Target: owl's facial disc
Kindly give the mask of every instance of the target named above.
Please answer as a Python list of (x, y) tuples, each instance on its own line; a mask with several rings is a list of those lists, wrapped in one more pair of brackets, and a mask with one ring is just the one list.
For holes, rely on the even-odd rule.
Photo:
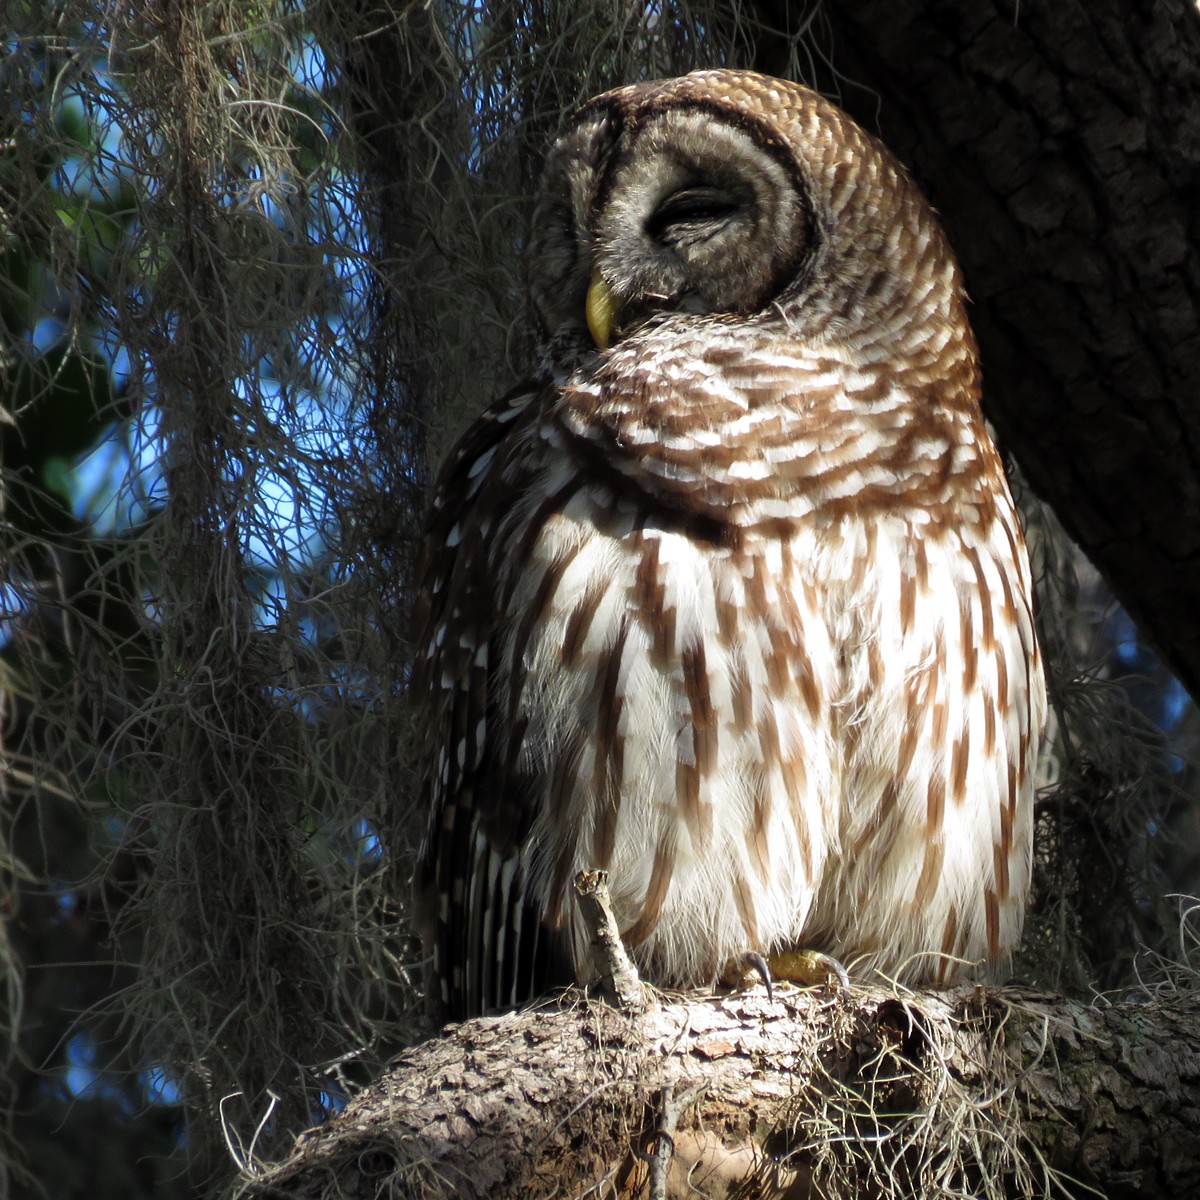
[(752, 314), (765, 308), (800, 275), (815, 243), (814, 223), (800, 165), (775, 133), (720, 105), (694, 103), (656, 108), (652, 103), (633, 109), (588, 108), (555, 145), (548, 159), (531, 248), (531, 290), (542, 331), (548, 343), (566, 349), (554, 356), (562, 362), (594, 345), (602, 349), (651, 321), (675, 314)]
[(764, 307), (795, 277), (810, 241), (808, 209), (797, 165), (780, 148), (718, 110), (684, 106), (655, 114), (623, 133), (613, 148), (592, 216), (595, 267), (613, 295), (615, 336), (626, 334), (651, 317), (666, 313), (753, 313)]

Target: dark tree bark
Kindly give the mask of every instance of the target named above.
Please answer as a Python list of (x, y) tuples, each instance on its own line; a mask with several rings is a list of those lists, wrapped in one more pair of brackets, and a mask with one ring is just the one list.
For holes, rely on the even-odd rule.
[[(829, 54), (838, 74), (817, 81), (907, 162), (941, 212), (964, 269), (983, 358), (986, 407), (1005, 444), (1194, 697), (1200, 691), (1200, 343), (1200, 15), (1193, 0), (907, 0), (840, 0), (821, 7), (831, 35)], [(796, 28), (807, 5), (766, 0), (762, 11), (779, 29)], [(760, 67), (782, 69), (786, 37), (761, 41)]]
[[(471, 1021), (410, 1052), (376, 1085), (358, 1096), (338, 1118), (300, 1138), (294, 1161), (249, 1185), (250, 1194), (275, 1198), (486, 1197), (654, 1196), (655, 1160), (667, 1162), (659, 1195), (802, 1198), (811, 1195), (936, 1195), (956, 1186), (980, 1196), (1093, 1195), (1122, 1198), (1200, 1195), (1200, 1052), (1195, 1043), (1200, 997), (1187, 993), (1084, 1005), (1011, 990), (964, 989), (898, 999), (890, 993), (857, 990), (853, 999), (790, 991), (769, 1002), (761, 989), (722, 998), (665, 1004), (644, 1015), (626, 1016), (597, 1002)], [(667, 1113), (670, 1140), (658, 1135)]]

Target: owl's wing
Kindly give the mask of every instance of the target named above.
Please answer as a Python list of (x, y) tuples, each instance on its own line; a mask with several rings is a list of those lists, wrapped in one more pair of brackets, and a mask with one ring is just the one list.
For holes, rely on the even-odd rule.
[(497, 679), (503, 602), (495, 532), (520, 496), (521, 488), (504, 469), (515, 428), (536, 406), (537, 388), (512, 391), (479, 418), (454, 449), (438, 482), (427, 528), (419, 577), (412, 693), (422, 719), (419, 731), (421, 796), (429, 820), (415, 875), (415, 919), (427, 953), (433, 953), (431, 1000), (448, 1018), (456, 1019), (518, 1004), (557, 982), (570, 982), (569, 954), (558, 936), (545, 928), (528, 897), (522, 852), (532, 819), (530, 782), (520, 767), (522, 730), (515, 722), (508, 684)]

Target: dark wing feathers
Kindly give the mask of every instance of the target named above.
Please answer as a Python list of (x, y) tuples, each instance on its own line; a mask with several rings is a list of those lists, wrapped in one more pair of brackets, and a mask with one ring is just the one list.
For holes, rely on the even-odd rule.
[(415, 874), (416, 923), (434, 964), (429, 997), (445, 1016), (453, 1019), (520, 1003), (563, 975), (563, 951), (526, 894), (526, 875), (519, 856), (533, 815), (520, 769), (520, 730), (511, 727), (517, 698), (497, 695), (498, 629), (502, 600), (495, 562), (480, 531), (480, 520), (489, 520), (493, 532), (517, 490), (500, 479), (503, 444), (537, 393), (521, 388), (498, 402), (470, 428), (450, 457), (438, 483), (425, 534), (425, 549), (419, 572), (413, 693), (421, 718), (419, 736), (421, 796), (428, 823)]

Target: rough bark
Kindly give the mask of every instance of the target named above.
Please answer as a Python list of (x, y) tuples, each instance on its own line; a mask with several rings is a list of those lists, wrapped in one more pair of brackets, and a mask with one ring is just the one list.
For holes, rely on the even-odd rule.
[[(1053, 508), (1194, 696), (1200, 688), (1200, 428), (1200, 15), (1193, 0), (905, 0), (843, 0), (820, 8), (836, 73), (818, 81), (909, 164), (940, 210), (965, 272), (982, 353), (988, 413), (1034, 488)], [(780, 29), (798, 28), (808, 4), (768, 0), (760, 7)], [(787, 37), (761, 41), (761, 67), (782, 68)]]
[(1200, 1195), (1200, 994), (1182, 991), (1085, 1004), (1009, 990), (909, 994), (857, 990), (851, 999), (783, 988), (769, 1001), (762, 988), (723, 997), (665, 1002), (645, 1014), (625, 1015), (596, 1002), (465, 1022), (404, 1056), (386, 1077), (354, 1099), (339, 1117), (301, 1137), (293, 1161), (249, 1183), (250, 1194), (280, 1198), (449, 1197), (652, 1196), (653, 1162), (671, 1159), (661, 1196), (938, 1195), (957, 1188), (978, 1196), (1102, 1194), (1117, 1198)]

